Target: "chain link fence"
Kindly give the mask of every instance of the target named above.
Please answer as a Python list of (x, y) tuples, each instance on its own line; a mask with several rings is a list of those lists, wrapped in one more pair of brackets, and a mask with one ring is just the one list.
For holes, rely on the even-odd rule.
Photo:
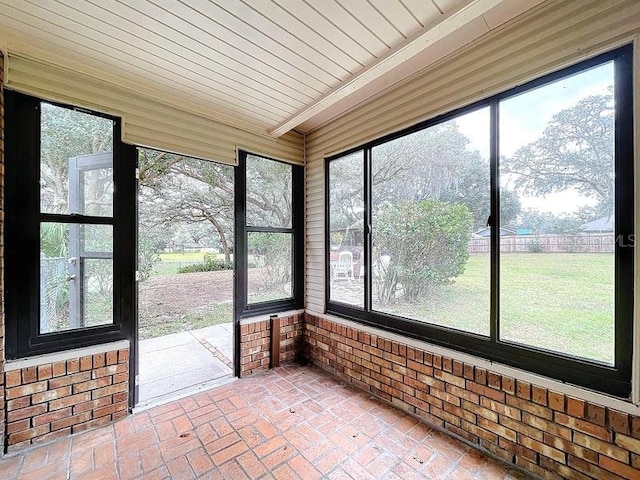
[(40, 333), (46, 333), (58, 331), (64, 326), (68, 324), (69, 310), (69, 287), (67, 279), (68, 273), (68, 266), (66, 258), (48, 258), (41, 254), (40, 265)]

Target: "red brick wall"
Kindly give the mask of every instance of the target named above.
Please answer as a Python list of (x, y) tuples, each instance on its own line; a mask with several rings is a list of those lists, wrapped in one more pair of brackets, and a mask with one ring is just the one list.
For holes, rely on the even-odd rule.
[(449, 431), (509, 462), (514, 463), (544, 478), (555, 479), (640, 479), (640, 418), (578, 399), (465, 363), (395, 342), (306, 313), (304, 328), (305, 353), (309, 361), (439, 428)]
[(4, 374), (6, 385), (7, 444), (12, 451), (34, 443), (42, 442), (102, 425), (127, 415), (128, 409), (128, 348), (68, 360), (8, 371)]
[[(270, 362), (270, 341), (271, 334), (270, 319), (258, 322), (242, 325), (241, 330), (240, 352), (241, 362), (241, 376), (244, 377), (262, 371), (268, 370)], [(286, 317), (280, 317), (280, 364), (293, 361), (302, 350), (303, 314), (297, 314)]]
[[(4, 60), (2, 53), (0, 51), (0, 439), (5, 439), (5, 411), (4, 407), (5, 401), (4, 374), (3, 376), (5, 359), (4, 348), (4, 299), (3, 295), (4, 289), (4, 272), (3, 268), (4, 262), (3, 234), (4, 212), (4, 119), (3, 96)], [(4, 449), (0, 447), (0, 457), (3, 457)]]

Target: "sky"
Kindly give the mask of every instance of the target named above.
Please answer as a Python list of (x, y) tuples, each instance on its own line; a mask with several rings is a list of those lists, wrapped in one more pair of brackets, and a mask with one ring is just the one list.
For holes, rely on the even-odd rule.
[[(607, 89), (613, 84), (613, 61), (580, 73), (505, 100), (500, 103), (500, 157), (512, 155), (517, 149), (537, 139), (553, 115), (576, 104), (579, 100), (590, 95), (607, 93)], [(556, 214), (575, 212), (581, 205), (595, 205), (595, 200), (584, 196), (573, 190), (548, 195), (544, 197), (533, 197), (521, 196), (522, 209), (531, 208)], [(469, 148), (478, 151), (488, 159), (489, 153), (489, 109), (485, 108), (457, 118), (456, 121), (462, 131), (471, 141)], [(513, 179), (503, 178), (500, 183), (507, 186)]]

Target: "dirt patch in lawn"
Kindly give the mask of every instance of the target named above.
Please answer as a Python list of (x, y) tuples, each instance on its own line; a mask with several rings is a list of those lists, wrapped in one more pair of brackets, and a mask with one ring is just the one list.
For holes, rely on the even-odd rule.
[(154, 276), (140, 283), (139, 294), (139, 307), (140, 313), (144, 312), (145, 316), (154, 317), (185, 314), (190, 311), (206, 308), (224, 302), (231, 302), (233, 298), (233, 270), (178, 274)]
[[(154, 276), (140, 283), (139, 290), (139, 339), (151, 338), (172, 333), (187, 331), (233, 321), (233, 270), (161, 275)], [(249, 280), (249, 289), (255, 289), (260, 283), (260, 278), (250, 271)]]

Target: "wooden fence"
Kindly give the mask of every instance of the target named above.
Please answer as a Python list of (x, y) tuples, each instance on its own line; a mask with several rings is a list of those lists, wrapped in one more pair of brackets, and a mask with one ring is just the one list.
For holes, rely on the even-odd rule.
[[(531, 235), (512, 235), (500, 237), (500, 251), (504, 253), (526, 252), (533, 253), (614, 253), (615, 237), (612, 233), (598, 234), (559, 235), (555, 234)], [(482, 238), (470, 238), (469, 245), (469, 253), (490, 253), (490, 237)]]

